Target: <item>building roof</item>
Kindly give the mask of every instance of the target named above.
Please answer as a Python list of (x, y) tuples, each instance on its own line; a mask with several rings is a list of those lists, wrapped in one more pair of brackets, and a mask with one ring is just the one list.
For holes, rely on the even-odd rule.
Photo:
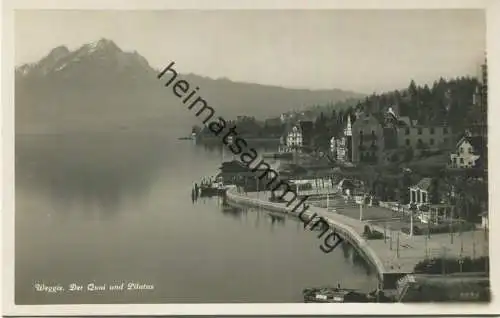
[(306, 131), (311, 131), (313, 129), (314, 125), (314, 123), (312, 121), (300, 120), (298, 124), (298, 125), (303, 132)]
[(290, 122), (286, 122), (282, 137), (284, 137), (286, 139), (289, 133), (292, 132), (293, 128), (295, 127), (297, 128), (299, 132), (303, 132), (301, 130), (301, 126), (298, 124), (293, 124)]
[(486, 144), (485, 139), (481, 136), (473, 136), (471, 137), (466, 137), (466, 138), (473, 147), (475, 152), (480, 153), (482, 153), (485, 148)]
[(246, 172), (250, 170), (248, 167), (241, 162), (237, 160), (233, 160), (231, 161), (227, 161), (222, 163), (221, 167), (219, 169), (223, 172)]
[(414, 188), (418, 188), (422, 190), (428, 191), (430, 187), (432, 182), (432, 178), (422, 178), (417, 184), (412, 187)]
[(457, 149), (461, 144), (466, 141), (473, 147), (473, 151), (477, 154), (483, 154), (487, 146), (487, 143), (485, 138), (481, 136), (472, 136), (464, 135), (457, 143)]
[(403, 116), (399, 118), (399, 123), (405, 126), (411, 126), (411, 121), (409, 117), (407, 116)]

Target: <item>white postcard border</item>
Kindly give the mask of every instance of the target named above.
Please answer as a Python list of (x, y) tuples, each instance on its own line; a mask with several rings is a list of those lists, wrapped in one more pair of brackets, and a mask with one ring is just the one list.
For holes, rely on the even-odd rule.
[[(211, 1), (197, 0), (131, 0), (127, 1), (105, 0), (25, 0), (19, 1), (9, 0), (2, 3), (2, 61), (1, 65), (2, 137), (2, 203), (2, 236), (3, 240), (2, 267), (2, 314), (23, 316), (118, 315), (302, 315), (337, 315), (433, 314), (442, 314), (455, 315), (500, 313), (499, 300), (500, 296), (499, 255), (494, 250), (500, 251), (494, 244), (490, 244), (492, 302), (488, 305), (462, 304), (421, 304), (417, 305), (403, 304), (293, 304), (179, 304), (81, 305), (14, 305), (14, 130), (14, 37), (13, 33), (14, 19), (14, 10), (27, 9), (49, 9), (102, 10), (106, 9), (121, 10), (201, 9), (391, 9), (419, 9), (487, 8), (487, 33), (488, 79), (490, 88), (500, 88), (500, 47), (498, 37), (494, 30), (500, 30), (500, 2), (492, 0), (458, 0), (454, 1), (438, 0), (383, 0), (379, 1), (363, 0), (312, 1), (294, 0), (260, 0), (246, 1), (224, 0)], [(499, 173), (493, 169), (495, 164), (500, 161), (499, 126), (495, 126), (495, 119), (500, 117), (500, 111), (496, 105), (500, 104), (500, 94), (494, 90), (489, 90), (489, 117), (490, 226), (490, 242), (500, 242), (500, 233), (495, 233), (495, 228), (499, 227), (499, 218), (492, 213), (499, 204), (499, 199), (495, 196), (497, 185), (500, 180)]]

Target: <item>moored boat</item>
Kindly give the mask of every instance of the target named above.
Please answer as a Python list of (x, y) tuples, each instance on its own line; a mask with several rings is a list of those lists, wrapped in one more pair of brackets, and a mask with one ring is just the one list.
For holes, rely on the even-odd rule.
[(321, 287), (319, 288), (307, 288), (303, 290), (304, 302), (308, 303), (312, 302), (321, 303), (342, 303), (357, 302), (361, 303), (370, 301), (366, 294), (350, 289), (339, 288), (331, 287)]
[(201, 197), (205, 197), (223, 195), (225, 194), (226, 189), (224, 185), (223, 181), (221, 177), (217, 177), (217, 181), (210, 183), (202, 183), (199, 188), (199, 196)]

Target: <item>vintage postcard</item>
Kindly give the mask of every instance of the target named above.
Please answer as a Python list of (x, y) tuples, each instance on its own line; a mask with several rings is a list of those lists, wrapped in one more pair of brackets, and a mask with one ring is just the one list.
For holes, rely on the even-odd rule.
[(495, 58), (490, 43), (488, 2), (468, 1), (448, 7), (391, 7), (391, 1), (376, 8), (339, 1), (335, 7), (324, 2), (309, 6), (295, 2), (251, 5), (240, 2), (183, 6), (179, 1), (102, 3), (53, 2), (49, 4), (11, 1), (4, 4), (2, 84), (4, 163), (3, 197), (4, 201), (4, 315), (234, 314), (493, 314), (498, 293), (492, 228), (494, 140), (492, 101)]

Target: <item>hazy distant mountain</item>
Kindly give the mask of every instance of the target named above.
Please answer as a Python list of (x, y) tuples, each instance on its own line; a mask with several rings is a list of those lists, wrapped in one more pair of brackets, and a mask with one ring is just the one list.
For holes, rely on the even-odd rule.
[[(44, 58), (33, 64), (22, 65), (16, 69), (15, 82), (16, 132), (27, 132), (103, 131), (115, 129), (130, 129), (165, 130), (172, 126), (190, 125), (198, 122), (193, 112), (189, 111), (173, 93), (171, 89), (163, 86), (164, 82), (157, 79), (158, 70), (153, 69), (143, 57), (136, 52), (124, 52), (110, 40), (102, 39), (97, 42), (86, 44), (72, 52), (63, 46), (55, 48)], [(221, 116), (232, 118), (238, 115), (248, 115), (260, 118), (272, 116), (293, 109), (305, 108), (312, 105), (338, 101), (362, 95), (337, 89), (313, 91), (235, 82), (225, 79), (213, 79), (190, 74), (183, 76), (190, 84), (200, 86), (199, 93)], [(176, 70), (180, 72), (182, 67), (178, 66)]]

